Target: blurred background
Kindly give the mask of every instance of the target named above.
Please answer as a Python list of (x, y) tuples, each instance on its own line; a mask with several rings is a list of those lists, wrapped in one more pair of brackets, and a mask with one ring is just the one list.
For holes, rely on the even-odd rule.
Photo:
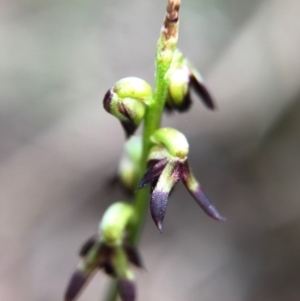
[[(209, 112), (195, 96), (191, 112), (164, 117), (164, 124), (176, 127), (188, 136), (190, 143), (190, 161), (196, 175), (221, 213), (229, 219), (226, 223), (218, 223), (206, 217), (180, 183), (171, 197), (164, 225), (164, 234), (160, 235), (148, 216), (140, 248), (148, 271), (136, 271), (139, 300), (264, 301), (299, 300), (300, 290), (300, 134), (300, 0), (182, 0), (179, 47), (202, 73), (218, 104), (217, 112)], [(113, 202), (124, 197), (118, 189), (107, 184), (115, 175), (125, 136), (119, 123), (102, 109), (103, 94), (119, 79), (126, 76), (138, 76), (153, 84), (155, 46), (165, 12), (166, 1), (109, 0), (21, 0), (1, 0), (0, 21), (0, 297), (4, 301), (27, 300), (61, 300), (69, 277), (78, 260), (77, 253), (82, 242), (97, 231), (97, 225), (106, 207)], [(102, 300), (109, 279), (99, 272), (79, 300)]]

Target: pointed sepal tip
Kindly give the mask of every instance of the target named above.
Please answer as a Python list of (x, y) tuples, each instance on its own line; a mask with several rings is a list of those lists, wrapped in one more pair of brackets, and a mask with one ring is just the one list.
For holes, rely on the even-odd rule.
[(67, 301), (71, 301), (75, 300), (86, 284), (87, 280), (88, 280), (88, 276), (84, 275), (84, 273), (80, 271), (76, 270), (72, 275), (69, 283), (65, 293), (64, 300)]
[(135, 289), (135, 285), (134, 281), (126, 279), (122, 279), (122, 278), (118, 280), (118, 288), (120, 296), (123, 301), (135, 301), (136, 295)]

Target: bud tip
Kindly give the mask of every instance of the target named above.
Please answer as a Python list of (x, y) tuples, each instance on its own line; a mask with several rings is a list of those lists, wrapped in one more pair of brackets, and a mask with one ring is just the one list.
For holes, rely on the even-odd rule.
[(75, 271), (72, 276), (66, 291), (65, 294), (64, 300), (67, 301), (73, 301), (78, 295), (82, 289), (85, 284), (87, 280), (87, 276), (85, 275), (80, 271)]

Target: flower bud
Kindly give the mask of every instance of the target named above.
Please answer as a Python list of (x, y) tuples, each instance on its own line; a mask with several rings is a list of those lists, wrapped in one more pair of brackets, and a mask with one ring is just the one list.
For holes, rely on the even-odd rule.
[(176, 109), (181, 112), (188, 110), (191, 104), (189, 88), (190, 73), (188, 67), (184, 66), (174, 70), (170, 75), (168, 89), (167, 108), (172, 109), (172, 108)]
[(99, 226), (100, 230), (102, 233), (102, 238), (105, 243), (110, 246), (116, 246), (121, 244), (123, 240), (125, 231), (129, 224), (132, 223), (134, 216), (134, 210), (133, 205), (122, 202), (118, 202), (111, 205), (106, 211)]
[(171, 156), (176, 157), (180, 159), (183, 159), (187, 157), (189, 149), (189, 145), (187, 140), (186, 138), (182, 133), (175, 129), (171, 128), (161, 128), (157, 130), (156, 130), (150, 139), (155, 144), (164, 146), (170, 154)]
[(170, 68), (165, 77), (169, 80), (167, 99), (166, 100), (166, 110), (169, 111), (176, 110), (180, 112), (187, 111), (190, 107), (192, 103), (190, 93), (191, 87), (198, 94), (203, 102), (208, 108), (213, 110), (215, 106), (214, 102), (201, 76), (191, 65), (184, 57), (182, 53), (178, 49), (174, 54)]
[(142, 144), (141, 137), (133, 136), (125, 143), (124, 151), (120, 161), (118, 173), (121, 181), (125, 188), (130, 191), (134, 191), (138, 178), (139, 165), (142, 154)]
[(119, 119), (126, 133), (127, 137), (131, 136), (135, 131), (140, 124), (143, 119), (145, 112), (145, 105), (151, 101), (152, 97), (152, 90), (149, 84), (143, 80), (135, 77), (129, 77), (119, 80), (114, 86), (114, 87), (107, 91), (104, 97), (103, 102), (105, 110)]

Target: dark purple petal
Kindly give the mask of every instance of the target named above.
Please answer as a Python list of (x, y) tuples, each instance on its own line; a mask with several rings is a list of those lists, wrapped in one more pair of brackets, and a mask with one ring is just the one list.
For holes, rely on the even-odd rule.
[(97, 241), (97, 236), (95, 235), (91, 237), (90, 237), (82, 246), (79, 252), (79, 255), (82, 257), (86, 256), (87, 254), (96, 243)]
[(106, 111), (108, 112), (112, 111), (110, 109), (111, 100), (113, 96), (113, 94), (111, 90), (108, 90), (105, 95), (103, 101), (103, 105)]
[(180, 112), (185, 112), (189, 110), (192, 104), (191, 98), (190, 95), (190, 91), (188, 90), (186, 95), (185, 96), (183, 102), (179, 105), (181, 106), (176, 106), (176, 109)]
[(190, 95), (190, 91), (188, 90), (183, 100), (180, 104), (176, 103), (173, 102), (171, 96), (169, 95), (167, 100), (165, 103), (165, 108), (164, 108), (167, 113), (173, 113), (175, 110), (181, 113), (185, 112), (189, 110), (192, 104), (192, 101)]
[(150, 207), (151, 213), (153, 220), (160, 231), (162, 233), (163, 222), (167, 207), (168, 197), (173, 187), (177, 183), (181, 176), (181, 164), (183, 163), (177, 162), (169, 162), (163, 171), (158, 180), (157, 184), (154, 189), (151, 196)]
[(123, 102), (119, 102), (117, 106), (119, 111), (123, 116), (126, 119), (122, 121), (121, 122), (126, 134), (127, 139), (128, 138), (136, 131), (137, 127), (137, 126), (132, 118), (130, 110), (126, 106)]
[(129, 245), (130, 244), (125, 244), (124, 247), (124, 249), (127, 255), (129, 261), (138, 267), (143, 268), (144, 265), (143, 264), (140, 254), (135, 246)]
[(168, 163), (167, 159), (163, 159), (165, 160), (161, 160), (153, 162), (148, 169), (141, 180), (139, 185), (138, 190), (150, 184), (154, 181), (156, 181), (159, 176), (160, 175), (167, 164)]
[(121, 124), (125, 132), (126, 136), (126, 138), (128, 138), (133, 135), (137, 128), (137, 127), (133, 122), (129, 121), (122, 121)]
[(71, 278), (66, 291), (65, 294), (64, 300), (67, 301), (71, 301), (75, 299), (82, 290), (83, 288), (86, 284), (88, 279), (91, 274), (92, 273), (87, 274), (82, 272), (83, 271), (76, 270), (73, 274)]
[(190, 85), (200, 97), (203, 102), (209, 109), (214, 110), (216, 107), (213, 99), (209, 91), (204, 83), (198, 80), (194, 74), (191, 74), (190, 79)]
[(226, 221), (226, 218), (222, 217), (216, 208), (210, 201), (207, 196), (201, 188), (199, 185), (198, 189), (194, 190), (195, 191), (190, 191), (191, 195), (193, 196), (195, 200), (208, 216), (209, 216), (216, 220), (222, 221)]
[(216, 220), (222, 221), (226, 221), (226, 218), (224, 218), (210, 201), (207, 196), (202, 189), (199, 184), (194, 177), (191, 172), (188, 165), (188, 162), (185, 162), (183, 171), (182, 176), (182, 180), (184, 184), (187, 188), (189, 192), (197, 203), (203, 210), (206, 214)]
[(135, 301), (135, 284), (133, 281), (125, 279), (119, 279), (118, 282), (118, 288), (120, 296), (123, 301)]

